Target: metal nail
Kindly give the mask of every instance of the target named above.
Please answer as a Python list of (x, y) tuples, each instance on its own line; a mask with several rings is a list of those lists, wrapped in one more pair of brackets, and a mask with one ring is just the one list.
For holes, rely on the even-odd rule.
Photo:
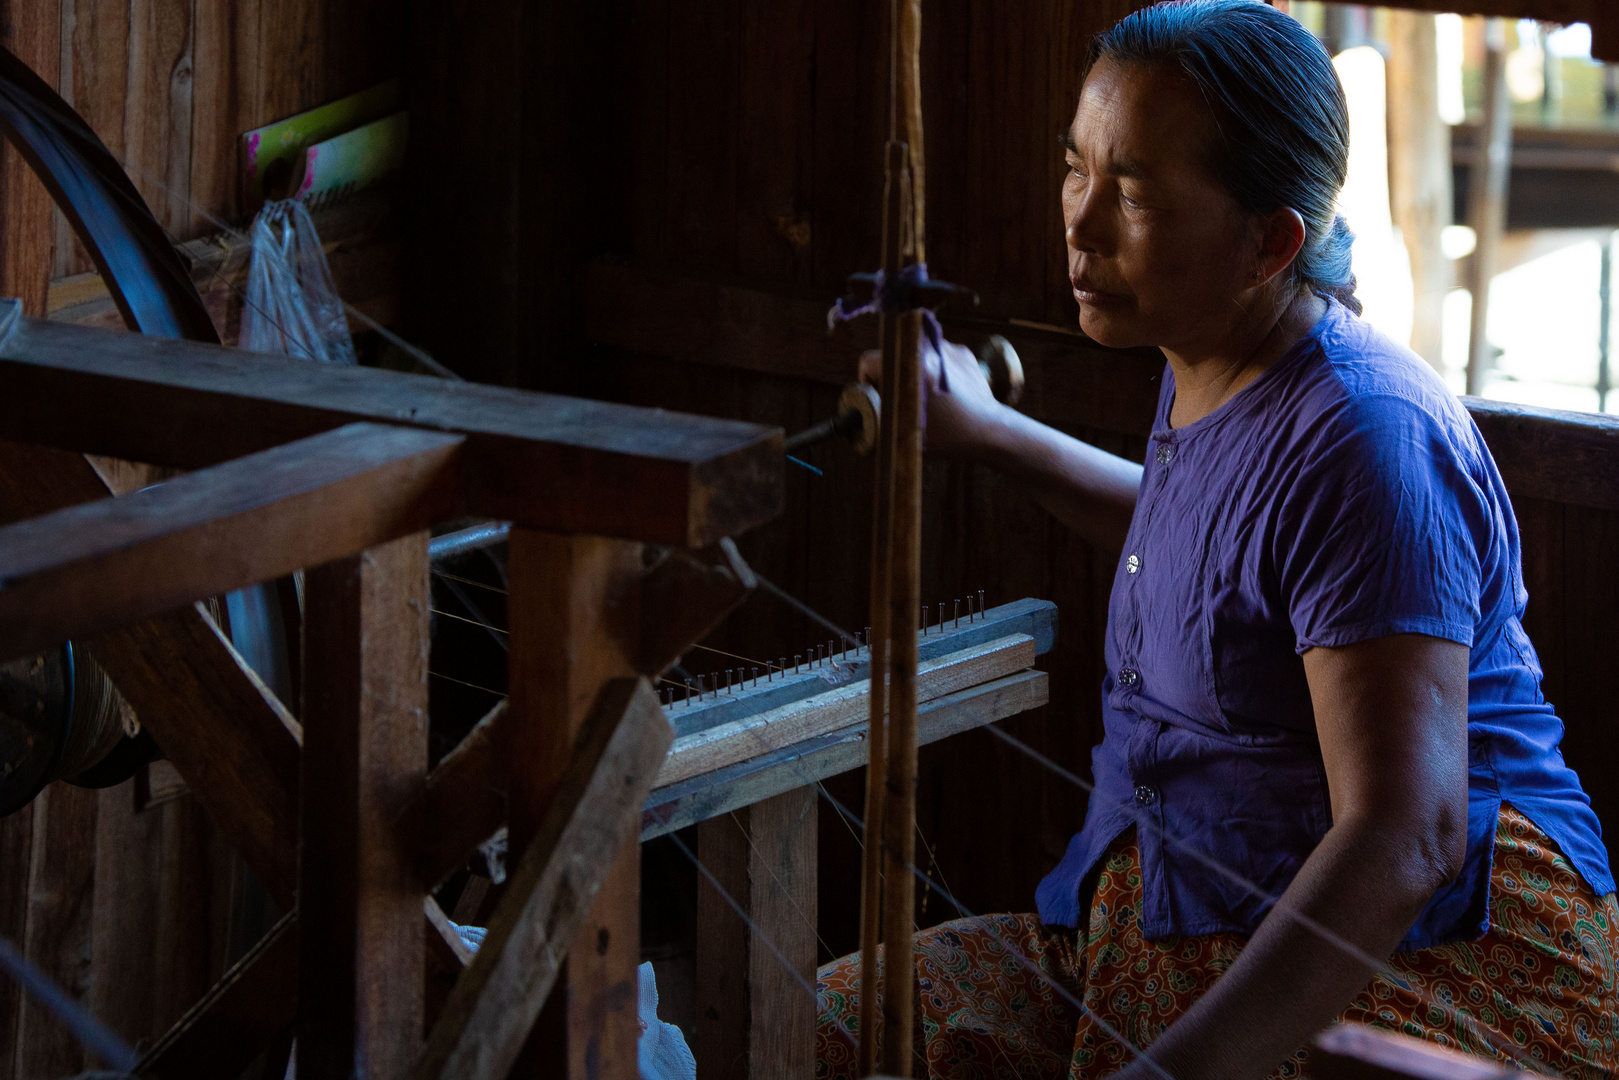
[(759, 669), (757, 666), (753, 666), (752, 671), (752, 684), (755, 689), (758, 681)]
[(959, 629), (960, 609), (961, 602), (958, 598), (954, 603), (953, 611), (954, 615), (953, 629)]
[(980, 589), (978, 592), (978, 605), (981, 618), (982, 617), (985, 609), (985, 601), (984, 590)]

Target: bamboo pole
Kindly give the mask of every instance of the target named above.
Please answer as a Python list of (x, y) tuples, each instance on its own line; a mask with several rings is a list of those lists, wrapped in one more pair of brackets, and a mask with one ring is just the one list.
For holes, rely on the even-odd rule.
[[(916, 981), (913, 953), (916, 719), (922, 453), (920, 335), (922, 314), (915, 311), (882, 316), (883, 389), (888, 401), (877, 465), (872, 568), (871, 702), (863, 875), (859, 1074), (871, 1075), (878, 1056), (875, 1021), (880, 997), (882, 1014), (881, 1060), (884, 1072), (902, 1078), (912, 1076), (912, 1038)], [(887, 148), (882, 263), (887, 280), (894, 281), (907, 262), (924, 262), (922, 127), (919, 78), (920, 0), (891, 0), (889, 89), (890, 121)], [(876, 963), (879, 936), (890, 948), (885, 978), (879, 986)], [(882, 723), (885, 697), (889, 722)]]
[[(884, 912), (883, 929), (891, 975), (884, 986), (882, 1066), (886, 1073), (903, 1078), (912, 1076), (916, 974), (914, 957), (915, 855), (915, 800), (917, 780), (916, 724), (923, 433), (921, 427), (923, 375), (919, 351), (922, 321), (920, 310), (901, 315), (893, 388), (894, 438), (891, 609), (892, 651), (889, 667), (889, 723), (883, 839)], [(907, 187), (900, 199), (908, 261), (925, 262), (923, 138), (919, 80), (920, 0), (899, 0), (896, 24), (897, 84), (893, 110), (903, 119), (907, 148), (900, 181)]]
[[(892, 562), (893, 467), (898, 429), (888, 388), (897, 386), (898, 319), (886, 313), (881, 316), (882, 384), (891, 404), (880, 426), (875, 480), (869, 649), (871, 682), (863, 847), (858, 1076), (868, 1076), (876, 1068), (877, 1046), (874, 1035), (881, 989), (877, 969), (882, 920), (883, 829), (888, 751), (886, 715), (891, 628), (890, 605)], [(887, 172), (884, 207), (884, 274), (899, 273), (902, 181), (906, 147), (891, 137), (887, 145)]]

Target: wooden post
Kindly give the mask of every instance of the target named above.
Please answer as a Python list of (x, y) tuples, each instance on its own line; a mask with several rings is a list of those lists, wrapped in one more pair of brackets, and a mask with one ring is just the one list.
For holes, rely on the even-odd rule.
[[(911, 1076), (915, 974), (912, 960), (914, 920), (914, 828), (917, 748), (916, 729), (922, 455), (920, 334), (921, 312), (883, 316), (883, 389), (890, 402), (883, 426), (883, 456), (879, 458), (874, 578), (887, 560), (886, 588), (874, 582), (872, 602), (875, 610), (887, 592), (887, 611), (874, 613), (870, 750), (867, 779), (866, 862), (863, 868), (859, 1072), (869, 1075), (878, 1056), (873, 1037), (879, 994), (883, 1019), (880, 1057), (884, 1071), (905, 1078)], [(890, 281), (907, 262), (925, 263), (923, 137), (919, 79), (920, 0), (892, 0), (890, 23), (890, 119), (884, 213), (883, 264)], [(882, 686), (875, 638), (880, 625), (887, 633), (887, 734), (881, 731)], [(887, 954), (885, 979), (879, 988), (875, 958), (878, 925)], [(880, 846), (880, 869), (873, 863), (872, 848)]]
[(1494, 277), (1504, 232), (1512, 140), (1511, 106), (1506, 79), (1505, 21), (1494, 17), (1486, 21), (1485, 110), (1480, 129), (1481, 142), (1470, 171), (1468, 212), (1477, 239), (1467, 278), (1472, 298), (1466, 392), (1472, 395), (1483, 394), (1486, 376), (1495, 359), (1486, 332), (1490, 284)]
[[(509, 609), (511, 650), (509, 672), (510, 845), (515, 863), (542, 821), (571, 758), (578, 733), (603, 686), (614, 677), (634, 676), (640, 629), (641, 544), (595, 537), (558, 535), (513, 528), (509, 543)], [(567, 961), (565, 974), (540, 1016), (512, 1075), (585, 1080), (635, 1080), (638, 1035), (636, 973), (639, 957), (639, 847), (632, 838), (605, 883)]]
[[(742, 906), (759, 930), (757, 937), (705, 877), (699, 879), (696, 945), (697, 1029), (694, 1049), (698, 1074), (708, 1080), (805, 1080), (814, 1075), (817, 1011), (798, 978), (814, 984), (816, 964), (817, 791), (807, 785), (699, 824), (698, 850), (703, 863), (729, 895)], [(761, 939), (770, 940), (796, 969), (797, 979)]]
[(306, 572), (304, 740), (300, 786), (300, 888), (298, 1071), (302, 1080), (349, 1080), (353, 1075), (388, 1080), (406, 1075), (421, 1051), (424, 927), (422, 894), (408, 841), (395, 826), (424, 785), (427, 762), (427, 667), (429, 640), (427, 533), (421, 532)]
[(1438, 56), (1436, 18), (1431, 13), (1391, 10), (1389, 28), (1388, 90), (1389, 112), (1389, 158), (1391, 209), (1410, 257), (1414, 287), (1414, 318), (1410, 347), (1436, 368), (1440, 368), (1444, 298), (1454, 283), (1454, 265), (1440, 247), (1441, 230), (1453, 221), (1453, 177), (1449, 131), (1438, 110)]

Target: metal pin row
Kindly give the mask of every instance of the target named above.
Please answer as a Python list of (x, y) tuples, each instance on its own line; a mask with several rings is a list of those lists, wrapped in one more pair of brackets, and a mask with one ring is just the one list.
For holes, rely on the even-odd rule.
[[(757, 688), (761, 669), (753, 665), (750, 678), (748, 668), (725, 669), (723, 686), (720, 672), (711, 672), (706, 683), (702, 675), (684, 682), (684, 696), (676, 697), (679, 687), (671, 686), (663, 688), (661, 695), (664, 706), (671, 707), (680, 701), (688, 705), (726, 695), (733, 695), (737, 689)], [(850, 650), (846, 640), (840, 653), (836, 639), (829, 639), (825, 645), (816, 644), (810, 652), (794, 654), (790, 672), (786, 656), (780, 657), (777, 665), (766, 664), (764, 675), (767, 684), (775, 680), (779, 671), (781, 677), (823, 667), (829, 660), (846, 662)], [(952, 630), (960, 627), (963, 601), (959, 598), (953, 602), (951, 617), (945, 617), (945, 602), (939, 602), (935, 616), (930, 616), (930, 606), (924, 605), (921, 610), (921, 634), (944, 633), (948, 622)], [(985, 590), (978, 590), (976, 607), (971, 593), (965, 598), (966, 616), (969, 624), (985, 617)], [(871, 627), (865, 627), (863, 635), (856, 634), (854, 644), (856, 653), (869, 649)]]
[[(929, 617), (930, 607), (924, 604), (921, 609), (921, 632), (924, 637), (932, 633), (944, 634), (947, 622), (952, 630), (960, 627), (963, 601), (959, 599), (953, 602), (951, 616), (947, 617), (945, 602), (941, 601), (937, 607), (935, 616)], [(968, 624), (985, 617), (985, 590), (978, 590), (976, 610), (973, 597), (970, 593), (965, 600)]]

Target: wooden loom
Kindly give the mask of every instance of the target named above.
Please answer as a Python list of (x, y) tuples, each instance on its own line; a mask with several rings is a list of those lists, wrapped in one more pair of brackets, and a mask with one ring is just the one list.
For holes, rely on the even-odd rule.
[[(75, 504), (0, 530), (0, 654), (18, 657), (78, 635), (119, 681), (201, 680), (197, 697), (170, 701), (136, 690), (139, 714), (277, 900), (295, 910), (142, 1063), (146, 1076), (230, 1075), (295, 1018), (304, 1076), (337, 1075), (364, 1061), (369, 1075), (502, 1075), (516, 1058), (574, 940), (592, 944), (569, 965), (566, 1026), (540, 1051), (573, 1059), (593, 1045), (614, 1073), (634, 1069), (634, 997), (636, 870), (627, 842), (757, 803), (858, 765), (865, 692), (860, 651), (751, 687), (662, 708), (643, 677), (663, 670), (740, 597), (747, 570), (723, 544), (705, 558), (674, 554), (643, 570), (642, 542), (701, 549), (775, 515), (780, 500), (780, 434), (774, 429), (224, 350), (26, 319), (10, 300), (0, 323), (0, 428), (25, 443), (198, 469), (125, 498)], [(429, 775), (426, 768), (427, 529), (469, 513), (510, 519), (511, 639), (510, 700)], [(1021, 601), (918, 634), (925, 738), (935, 738), (1045, 703), (1045, 675), (1025, 671), (1055, 634), (1051, 605)], [(424, 946), (462, 962), (427, 891), (506, 819), (519, 859), (485, 945), (443, 1007), (423, 1060), (406, 1032), (422, 1029), (421, 966)], [(307, 571), (302, 724), (253, 676), (197, 601), (302, 567)], [(685, 599), (666, 623), (650, 614), (671, 596)]]

